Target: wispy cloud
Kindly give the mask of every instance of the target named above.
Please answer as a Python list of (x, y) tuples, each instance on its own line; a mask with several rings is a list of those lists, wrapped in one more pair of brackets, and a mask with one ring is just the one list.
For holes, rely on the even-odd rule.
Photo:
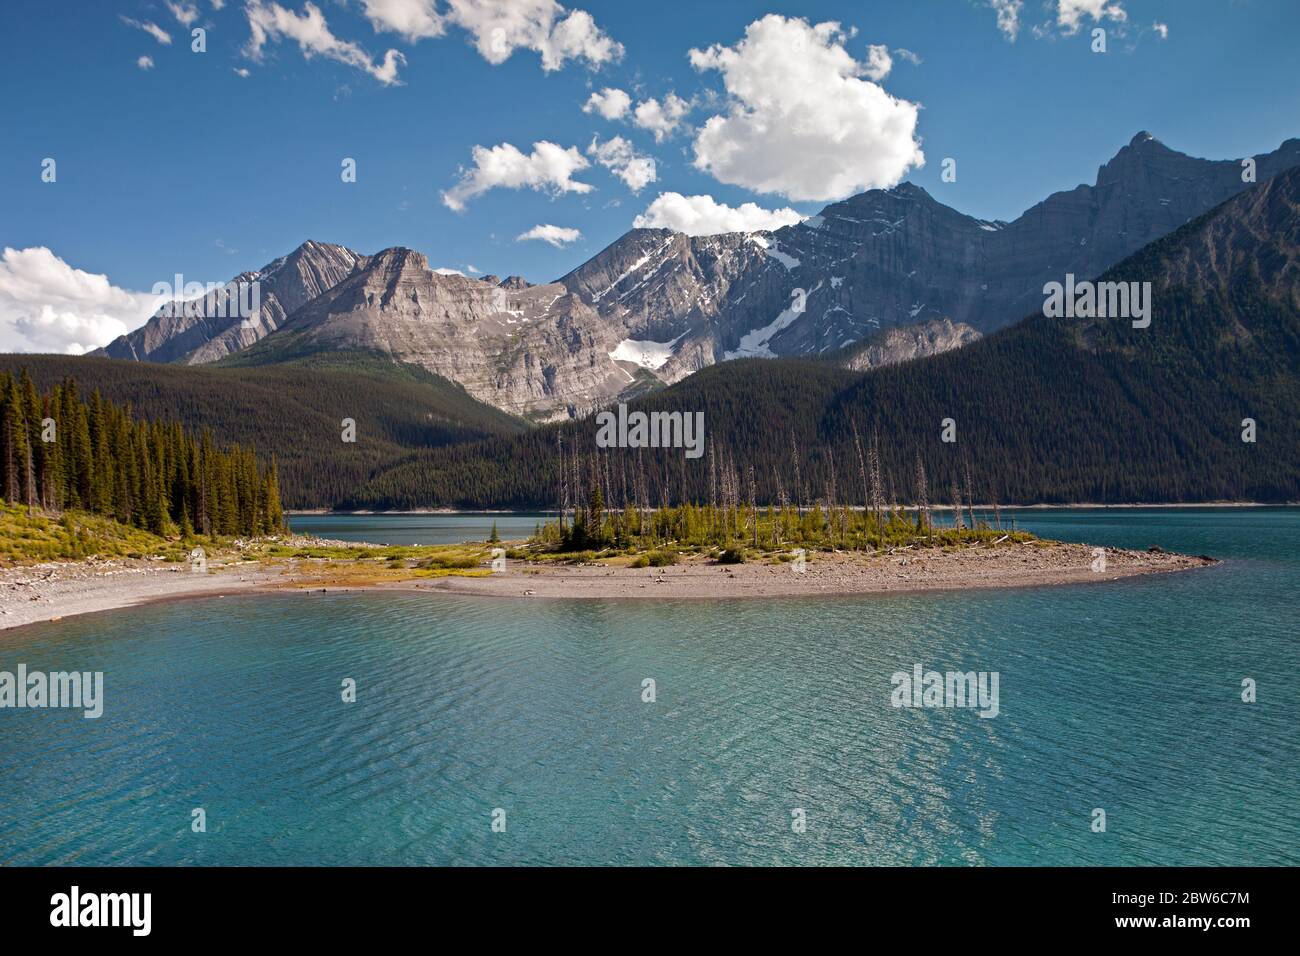
[(549, 224), (542, 224), (534, 227), (516, 237), (516, 241), (527, 241), (534, 240), (543, 241), (557, 248), (561, 248), (576, 241), (581, 238), (581, 232), (575, 228), (561, 227)]
[(123, 23), (130, 27), (144, 31), (155, 38), (160, 44), (169, 45), (173, 42), (169, 33), (151, 21), (140, 21), (124, 16), (119, 16)]
[(275, 3), (264, 3), (260, 0), (248, 0), (245, 9), (250, 29), (250, 37), (245, 47), (245, 53), (252, 60), (261, 62), (266, 43), (287, 39), (297, 42), (305, 59), (321, 56), (362, 70), (384, 85), (398, 85), (398, 68), (405, 65), (405, 55), (394, 49), (387, 50), (381, 61), (376, 62), (358, 44), (340, 39), (334, 35), (320, 9), (311, 2), (305, 3), (302, 14), (298, 14)]

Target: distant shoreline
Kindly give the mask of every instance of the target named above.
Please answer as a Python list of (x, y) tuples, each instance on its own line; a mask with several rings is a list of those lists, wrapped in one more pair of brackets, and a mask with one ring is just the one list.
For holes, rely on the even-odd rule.
[[(1020, 505), (998, 503), (997, 508), (1008, 511), (1093, 509), (1097, 510), (1126, 509), (1275, 508), (1300, 506), (1300, 501), (1279, 503), (1245, 502), (1166, 503), (1133, 503), (1111, 504), (1085, 503)], [(293, 509), (285, 511), (286, 516), (314, 516), (319, 517), (453, 515), (548, 515), (559, 514), (555, 509), (516, 509), (472, 510), (443, 508), (401, 510), (365, 510)], [(948, 512), (954, 509), (952, 505), (930, 505), (931, 511)], [(993, 503), (977, 504), (972, 507), (977, 511), (993, 511)], [(914, 511), (916, 505), (900, 505), (900, 510)], [(862, 511), (861, 506), (847, 505), (850, 511)]]

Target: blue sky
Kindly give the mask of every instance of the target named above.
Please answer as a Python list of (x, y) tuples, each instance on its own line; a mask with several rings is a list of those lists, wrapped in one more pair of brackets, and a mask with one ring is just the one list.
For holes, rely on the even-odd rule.
[[(1048, 193), (1093, 180), (1097, 169), (1140, 129), (1193, 156), (1229, 158), (1267, 151), (1300, 132), (1300, 87), (1295, 76), (1300, 4), (1287, 0), (929, 0), (642, 3), (583, 0), (565, 9), (551, 0), (457, 0), (397, 0), (317, 0), (315, 14), (300, 0), (123, 0), (7, 5), (0, 68), (4, 96), (0, 160), (0, 246), (14, 250), (0, 267), (0, 349), (78, 350), (136, 320), (141, 301), (121, 298), (174, 276), (210, 283), (259, 266), (310, 238), (345, 244), (365, 254), (400, 244), (424, 252), (433, 266), (553, 280), (631, 229), (663, 192), (810, 215), (838, 195), (907, 178), (957, 209), (982, 218), (1013, 218)], [(534, 186), (455, 190), (477, 148), (511, 144)], [(621, 136), (622, 155), (654, 160), (655, 179), (634, 189), (587, 151), (595, 136), (599, 145)], [(663, 109), (671, 92), (690, 105), (675, 127), (656, 136), (633, 112), (649, 99)], [(609, 88), (628, 93), (629, 112), (616, 120), (582, 110), (592, 93)], [(772, 102), (796, 88), (808, 100), (772, 123)], [(539, 226), (559, 227), (551, 242), (516, 238)], [(770, 14), (765, 48), (745, 31)], [(191, 53), (191, 28), (206, 29), (206, 53)], [(1091, 51), (1094, 27), (1107, 29), (1107, 53)], [(957, 159), (957, 182), (939, 180), (945, 157)], [(856, 76), (827, 76), (826, 65), (848, 61)], [(40, 181), (45, 157), (57, 161), (57, 182)], [(356, 183), (339, 177), (343, 158), (356, 159)], [(557, 157), (532, 154), (540, 142), (555, 143)], [(681, 224), (667, 205), (656, 222)], [(33, 253), (41, 247), (72, 273)], [(710, 206), (699, 229), (718, 218)]]

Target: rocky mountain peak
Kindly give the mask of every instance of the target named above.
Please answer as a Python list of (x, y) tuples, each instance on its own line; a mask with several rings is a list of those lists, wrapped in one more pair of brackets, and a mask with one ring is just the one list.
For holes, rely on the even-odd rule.
[(366, 269), (370, 271), (417, 271), (430, 272), (427, 258), (424, 254), (405, 247), (391, 247), (380, 251), (370, 258), (366, 264)]
[[(236, 275), (224, 288), (209, 293), (195, 306), (187, 310), (165, 305), (142, 327), (114, 341), (94, 354), (141, 361), (200, 363), (213, 361), (245, 348), (281, 327), (292, 312), (324, 293), (352, 273), (365, 258), (341, 245), (308, 240), (291, 252), (257, 269)], [(252, 305), (255, 300), (257, 308), (254, 314), (242, 315), (242, 303)], [(255, 283), (256, 297), (248, 290)]]

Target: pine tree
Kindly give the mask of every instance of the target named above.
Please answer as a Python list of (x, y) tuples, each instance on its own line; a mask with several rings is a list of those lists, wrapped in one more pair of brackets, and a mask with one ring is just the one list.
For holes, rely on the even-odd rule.
[[(191, 535), (197, 519), (203, 521), (205, 533), (254, 534), (278, 531), (283, 525), (277, 465), (260, 471), (253, 449), (236, 446), (218, 450), (206, 432), (201, 443), (188, 435), (175, 423), (133, 421), (130, 408), (116, 406), (96, 392), (88, 404), (79, 400), (75, 382), (68, 378), (41, 397), (24, 368), (19, 378), (0, 372), (0, 499), (55, 513), (66, 507), (84, 509), (160, 535), (172, 534), (177, 528)], [(47, 434), (45, 420), (49, 418), (54, 434)]]

